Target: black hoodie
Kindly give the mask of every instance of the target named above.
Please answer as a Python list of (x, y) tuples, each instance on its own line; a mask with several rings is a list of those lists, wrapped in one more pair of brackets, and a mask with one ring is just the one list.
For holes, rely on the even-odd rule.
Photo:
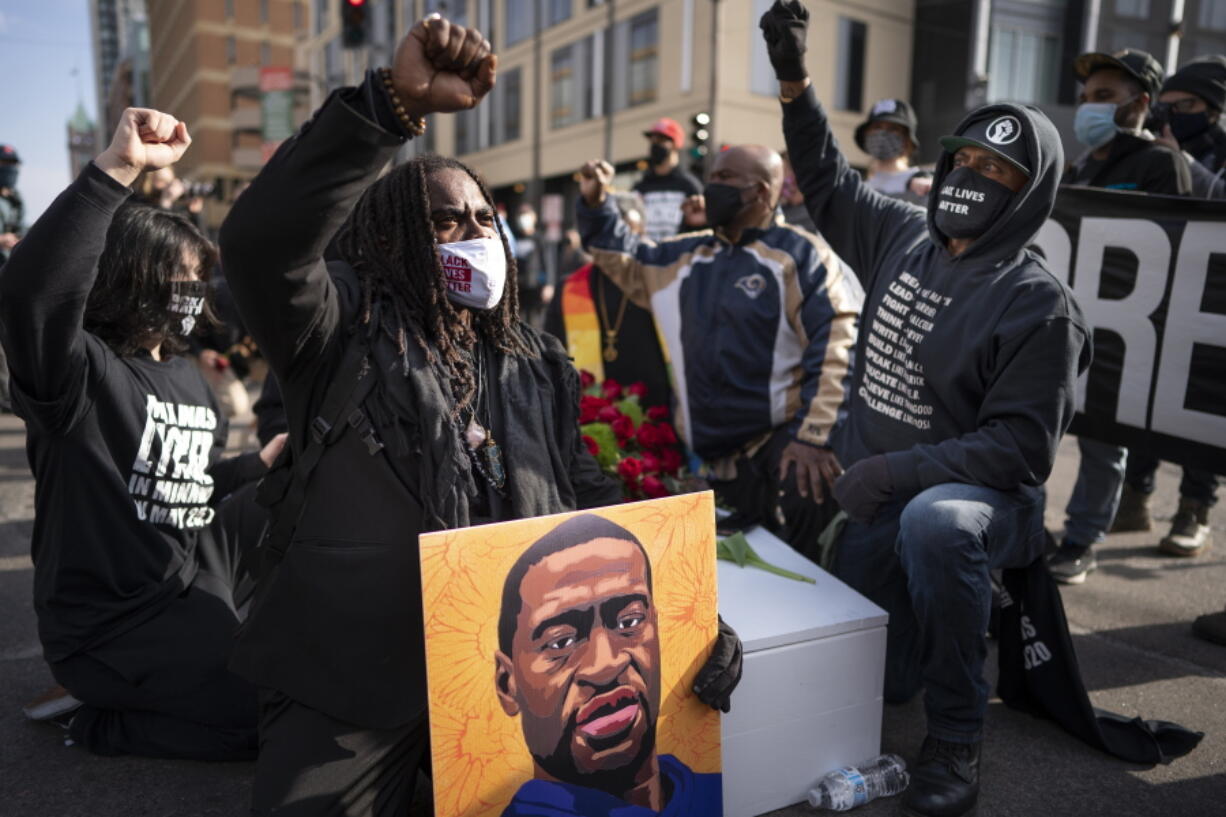
[(994, 225), (959, 256), (951, 256), (932, 220), (933, 205), (953, 162), (950, 153), (943, 154), (937, 164), (928, 211), (873, 192), (840, 153), (824, 113), (811, 88), (793, 102), (783, 104), (785, 139), (801, 189), (815, 224), (839, 256), (858, 272), (866, 292), (850, 396), (834, 442), (844, 467), (871, 455), (886, 454), (896, 498), (907, 498), (938, 483), (959, 482), (1006, 490), (1042, 485), (1050, 472), (1059, 440), (1073, 418), (1076, 377), (1090, 364), (1085, 323), (1069, 289), (1051, 274), (1042, 258), (1026, 248), (1051, 214), (1064, 160), (1057, 131), (1037, 109), (1012, 105), (988, 106), (969, 115), (955, 132), (984, 117), (1010, 114), (1022, 121), (1033, 174)]

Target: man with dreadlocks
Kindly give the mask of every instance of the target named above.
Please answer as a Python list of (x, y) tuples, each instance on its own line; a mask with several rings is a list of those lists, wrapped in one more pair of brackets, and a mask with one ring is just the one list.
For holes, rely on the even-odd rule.
[[(471, 170), (455, 160), (432, 156), (414, 159), (378, 177), (406, 138), (423, 132), (425, 114), (471, 109), (493, 88), (497, 60), (481, 34), (433, 16), (415, 26), (398, 47), (392, 68), (370, 71), (360, 86), (335, 92), (296, 136), (285, 143), (235, 205), (221, 230), (222, 255), (235, 300), (278, 379), (286, 408), (294, 475), (274, 509), (265, 550), (269, 557), (250, 618), (240, 633), (232, 667), (262, 688), (261, 749), (253, 794), (253, 814), (404, 814), (428, 750), (422, 604), (416, 536), (420, 532), (605, 505), (620, 500), (619, 489), (601, 473), (578, 434), (578, 377), (557, 341), (520, 323), (513, 263), (489, 193)], [(739, 675), (739, 641), (725, 633), (699, 680), (700, 698), (723, 707)], [(334, 236), (337, 261), (325, 264), (321, 257)]]

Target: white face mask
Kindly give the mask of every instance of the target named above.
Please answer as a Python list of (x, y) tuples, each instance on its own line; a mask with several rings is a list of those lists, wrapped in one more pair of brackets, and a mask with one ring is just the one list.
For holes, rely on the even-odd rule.
[(506, 259), (502, 242), (497, 238), (480, 238), (471, 240), (438, 245), (440, 258), (447, 279), (448, 299), (455, 305), (484, 310), (493, 309), (501, 300), (506, 282)]

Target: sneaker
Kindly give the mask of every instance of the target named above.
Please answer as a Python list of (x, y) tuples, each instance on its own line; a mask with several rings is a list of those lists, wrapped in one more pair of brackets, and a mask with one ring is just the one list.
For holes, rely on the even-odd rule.
[(1083, 584), (1088, 574), (1097, 568), (1097, 563), (1093, 548), (1087, 545), (1079, 545), (1065, 541), (1056, 552), (1048, 558), (1048, 566), (1051, 574), (1056, 581), (1066, 584)]
[(1211, 541), (1208, 519), (1209, 506), (1195, 500), (1181, 498), (1178, 510), (1172, 522), (1170, 533), (1160, 541), (1159, 548), (1164, 552), (1176, 556), (1191, 557), (1196, 556), (1208, 549)]
[(57, 685), (42, 695), (24, 705), (22, 709), (24, 716), (33, 721), (43, 722), (48, 721), (59, 723), (65, 722), (66, 716), (69, 716), (82, 706), (82, 702), (73, 697), (65, 688)]
[(1149, 508), (1149, 501), (1150, 495), (1137, 490), (1125, 483), (1122, 490), (1120, 502), (1114, 519), (1110, 529), (1110, 533), (1135, 532), (1151, 531), (1153, 526)]
[(908, 817), (959, 817), (972, 811), (976, 804), (979, 788), (980, 743), (961, 744), (943, 741), (929, 736), (924, 739), (918, 762), (910, 771), (910, 781), (902, 802), (902, 813)]
[(1195, 619), (1192, 625), (1192, 631), (1194, 635), (1202, 639), (1219, 645), (1226, 646), (1226, 610), (1214, 613), (1201, 615)]

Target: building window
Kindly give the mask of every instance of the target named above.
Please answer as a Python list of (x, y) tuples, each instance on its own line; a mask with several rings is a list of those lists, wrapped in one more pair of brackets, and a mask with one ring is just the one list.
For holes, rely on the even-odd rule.
[(292, 25), (295, 32), (302, 30), (303, 24), (302, 5), (295, 0), (292, 5)]
[(546, 4), (546, 26), (552, 26), (561, 23), (571, 17), (571, 0), (545, 0)]
[(521, 137), (522, 79), (522, 69), (517, 67), (501, 75), (492, 95), (489, 144), (493, 146), (517, 140)]
[(227, 64), (234, 65), (237, 61), (237, 47), (235, 38), (232, 36), (228, 36), (225, 41), (225, 48)]
[(554, 128), (562, 127), (579, 120), (576, 116), (578, 90), (576, 79), (574, 44), (554, 51), (551, 58), (551, 123)]
[(1149, 0), (1115, 0), (1115, 11), (1118, 16), (1139, 19), (1148, 19), (1150, 15), (1150, 4)]
[(505, 7), (506, 45), (509, 46), (521, 41), (533, 35), (535, 28), (536, 8), (538, 0), (507, 0)]
[(867, 34), (867, 23), (844, 17), (839, 17), (835, 91), (835, 107), (840, 110), (860, 112), (863, 107), (864, 76)]
[(225, 18), (228, 20), (233, 18), (235, 13), (234, 6), (234, 0), (225, 0)]
[(434, 13), (438, 13), (457, 25), (467, 26), (469, 17), (466, 0), (425, 0), (425, 17)]
[(269, 0), (259, 0), (259, 17), (261, 24), (267, 24), (269, 21)]
[(478, 141), (479, 133), (478, 109), (472, 109), (459, 112), (455, 115), (455, 133), (456, 153), (461, 155), (479, 150), (480, 146)]
[(989, 73), (987, 94), (989, 102), (1004, 101), (1035, 104), (1053, 104), (1057, 102), (1060, 70), (1060, 41), (1057, 36), (1030, 31), (993, 26), (991, 31)]
[(339, 36), (329, 41), (324, 50), (325, 63), (324, 70), (326, 86), (330, 89), (340, 86), (343, 82), (341, 52), (342, 49)]
[(322, 33), (327, 28), (328, 22), (328, 11), (332, 6), (331, 0), (315, 0), (314, 5), (314, 26), (316, 34)]
[(1198, 26), (1202, 28), (1219, 31), (1226, 31), (1226, 0), (1201, 0), (1199, 4), (1198, 21)]
[(260, 43), (260, 64), (266, 66), (271, 64), (270, 44), (266, 41)]
[(658, 30), (657, 11), (653, 10), (630, 20), (629, 51), (629, 74), (628, 105), (632, 106), (654, 101), (656, 97), (658, 56)]

